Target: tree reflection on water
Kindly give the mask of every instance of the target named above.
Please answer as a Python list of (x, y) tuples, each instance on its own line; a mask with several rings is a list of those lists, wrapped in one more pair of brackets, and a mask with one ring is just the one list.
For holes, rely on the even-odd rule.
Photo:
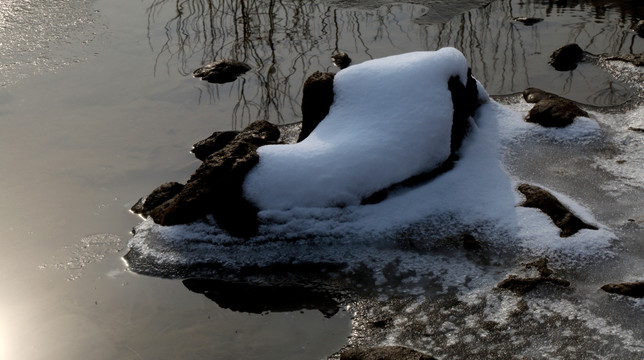
[[(314, 71), (334, 71), (330, 56), (337, 51), (345, 51), (358, 63), (372, 58), (418, 50), (433, 50), (447, 46), (454, 46), (463, 52), (470, 62), (475, 75), (491, 94), (506, 94), (519, 92), (529, 86), (542, 87), (576, 100), (596, 105), (612, 105), (622, 103), (630, 94), (626, 87), (605, 76), (598, 75), (599, 70), (558, 73), (547, 66), (547, 57), (558, 47), (574, 41), (591, 53), (630, 53), (644, 50), (641, 42), (630, 28), (640, 15), (639, 7), (629, 5), (633, 1), (599, 0), (498, 0), (481, 7), (481, 0), (463, 0), (458, 14), (441, 15), (447, 20), (436, 23), (427, 20), (438, 1), (424, 1), (425, 5), (364, 1), (365, 8), (356, 8), (356, 2), (345, 3), (341, 1), (319, 2), (279, 0), (258, 1), (244, 0), (153, 0), (148, 8), (148, 25), (151, 47), (157, 52), (156, 71), (165, 66), (168, 72), (177, 71), (186, 77), (202, 64), (221, 59), (233, 59), (248, 63), (254, 70), (230, 85), (201, 85), (209, 102), (236, 101), (232, 111), (233, 127), (239, 128), (256, 119), (264, 119), (277, 123), (287, 123), (299, 121), (302, 83)], [(543, 17), (547, 20), (532, 26), (526, 26), (511, 20), (519, 16)]]

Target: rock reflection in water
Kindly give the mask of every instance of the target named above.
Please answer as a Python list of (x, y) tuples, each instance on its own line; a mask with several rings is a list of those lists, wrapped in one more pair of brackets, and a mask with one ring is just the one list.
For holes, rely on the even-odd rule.
[(212, 279), (191, 278), (183, 280), (184, 286), (193, 292), (205, 295), (209, 299), (215, 302), (222, 308), (229, 309), (234, 311), (260, 314), (267, 312), (288, 312), (302, 310), (319, 310), (325, 317), (331, 317), (339, 311), (340, 304), (332, 293), (301, 286), (275, 285), (256, 285), (245, 283), (238, 283)]
[[(626, 54), (644, 51), (644, 42), (632, 28), (643, 10), (627, 1), (587, 0), (547, 2), (534, 0), (462, 1), (448, 13), (442, 12), (439, 21), (427, 21), (428, 17), (440, 10), (442, 1), (428, 1), (415, 4), (363, 1), (297, 2), (272, 0), (267, 2), (194, 0), (154, 0), (148, 8), (151, 47), (158, 52), (156, 70), (165, 65), (170, 72), (173, 67), (183, 76), (190, 76), (196, 68), (216, 60), (232, 59), (248, 63), (253, 69), (241, 79), (225, 86), (199, 84), (200, 98), (204, 95), (210, 103), (233, 102), (232, 125), (239, 130), (258, 118), (277, 123), (289, 123), (300, 121), (300, 102), (302, 85), (307, 76), (316, 71), (336, 71), (331, 58), (333, 54), (344, 51), (357, 63), (373, 58), (417, 50), (434, 50), (448, 46), (456, 47), (464, 53), (472, 65), (473, 73), (491, 94), (507, 94), (520, 92), (529, 87), (538, 87), (583, 103), (600, 106), (622, 104), (633, 94), (626, 86), (605, 74), (596, 65), (584, 64), (574, 71), (558, 73), (547, 66), (548, 58), (553, 51), (568, 43), (576, 43), (592, 54)], [(512, 20), (519, 17), (537, 17), (545, 20), (530, 26)]]

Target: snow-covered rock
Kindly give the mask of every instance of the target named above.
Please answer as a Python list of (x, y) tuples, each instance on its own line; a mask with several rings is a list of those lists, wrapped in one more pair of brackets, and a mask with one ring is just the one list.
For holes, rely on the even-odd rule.
[[(297, 207), (338, 207), (360, 204), (361, 200), (376, 192), (414, 176), (435, 169), (450, 158), (455, 109), (452, 93), (448, 85), (451, 78), (458, 78), (464, 89), (468, 82), (468, 66), (465, 57), (456, 49), (444, 48), (434, 52), (415, 52), (368, 61), (342, 70), (335, 76), (334, 87), (335, 98), (327, 116), (304, 140), (296, 144), (263, 146), (258, 151), (260, 158), (259, 164), (247, 176), (244, 185), (244, 196), (261, 209), (287, 209)], [(472, 79), (470, 87), (478, 88)]]

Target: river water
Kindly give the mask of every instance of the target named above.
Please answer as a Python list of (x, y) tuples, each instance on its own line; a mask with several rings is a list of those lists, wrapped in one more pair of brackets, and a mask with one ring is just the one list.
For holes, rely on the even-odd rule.
[[(0, 4), (0, 203), (0, 359), (174, 359), (178, 358), (253, 359), (322, 359), (331, 356), (347, 344), (401, 344), (416, 347), (442, 358), (494, 357), (514, 358), (644, 358), (642, 321), (643, 304), (609, 297), (596, 290), (604, 282), (639, 279), (644, 275), (642, 233), (644, 146), (641, 134), (627, 128), (644, 128), (641, 81), (635, 68), (588, 61), (572, 72), (555, 72), (546, 62), (556, 48), (574, 41), (591, 54), (644, 52), (644, 40), (630, 28), (644, 16), (644, 10), (634, 1), (428, 0), (411, 3), (382, 1), (270, 1), (142, 0), (55, 1), (13, 0)], [(403, 292), (393, 297), (369, 294), (329, 306), (271, 306), (272, 312), (243, 305), (243, 301), (203, 296), (195, 284), (130, 271), (124, 260), (131, 229), (142, 221), (127, 209), (162, 182), (185, 181), (199, 164), (188, 151), (194, 143), (217, 130), (240, 129), (257, 118), (283, 124), (298, 122), (302, 83), (312, 71), (336, 71), (329, 55), (345, 50), (355, 62), (416, 50), (431, 50), (452, 45), (466, 54), (475, 76), (491, 94), (516, 111), (528, 111), (515, 94), (532, 85), (583, 103), (607, 136), (600, 145), (581, 147), (533, 138), (506, 144), (504, 163), (512, 176), (544, 185), (580, 201), (617, 235), (616, 258), (561, 270), (577, 287), (562, 295), (548, 288), (526, 299), (529, 315), (515, 315), (520, 300), (504, 294), (455, 291)], [(191, 70), (220, 57), (246, 61), (253, 69), (234, 83), (215, 85), (192, 79)], [(450, 266), (486, 269), (484, 278), (496, 282), (517, 265), (469, 259), (467, 254), (457, 254), (436, 269), (451, 277)], [(546, 19), (530, 27), (511, 19), (522, 15)]]

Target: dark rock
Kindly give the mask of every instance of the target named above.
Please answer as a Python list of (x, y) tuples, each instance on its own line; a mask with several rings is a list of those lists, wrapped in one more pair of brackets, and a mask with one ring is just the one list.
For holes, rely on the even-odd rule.
[(213, 279), (190, 278), (183, 280), (183, 285), (193, 292), (205, 295), (209, 299), (215, 302), (222, 308), (235, 311), (260, 314), (268, 311), (273, 312), (289, 312), (301, 310), (318, 310), (327, 317), (335, 315), (339, 310), (339, 304), (332, 293), (320, 291), (305, 287), (282, 285), (278, 286), (237, 283)]
[(340, 356), (340, 360), (433, 360), (435, 358), (412, 349), (401, 346), (384, 346), (380, 347), (360, 348), (354, 348), (343, 351)]
[(334, 65), (335, 65), (341, 69), (343, 69), (347, 68), (350, 64), (352, 60), (351, 59), (345, 52), (339, 52), (331, 56), (333, 60)]
[(613, 283), (602, 286), (601, 289), (607, 292), (621, 295), (626, 296), (638, 298), (644, 298), (644, 281), (640, 282), (622, 283), (617, 284)]
[(520, 184), (518, 190), (525, 196), (526, 200), (520, 206), (527, 207), (538, 208), (552, 219), (555, 225), (561, 229), (560, 236), (565, 237), (573, 235), (582, 229), (586, 229), (597, 230), (597, 227), (586, 223), (572, 213), (551, 194), (545, 190), (536, 186), (527, 184)]
[(641, 37), (644, 38), (644, 20), (640, 20), (633, 28), (636, 33)]
[(576, 44), (568, 44), (557, 50), (551, 55), (549, 64), (553, 66), (556, 70), (561, 71), (567, 71), (576, 69), (578, 63), (582, 60), (584, 52), (583, 49)]
[(634, 54), (618, 55), (608, 56), (603, 59), (607, 60), (616, 60), (621, 61), (628, 62), (636, 66), (644, 66), (644, 53), (639, 53), (641, 54)]
[(569, 100), (561, 98), (557, 98), (555, 99), (547, 99), (539, 101), (528, 113), (525, 119), (527, 122), (536, 123), (544, 127), (564, 127), (569, 125), (573, 122), (575, 118), (581, 116), (588, 117), (588, 113)]
[(373, 204), (380, 202), (387, 198), (389, 192), (401, 188), (414, 186), (425, 183), (446, 172), (452, 169), (459, 157), (458, 153), (463, 141), (467, 134), (470, 128), (470, 117), (472, 117), (480, 105), (476, 80), (472, 76), (470, 68), (468, 70), (466, 85), (462, 84), (458, 76), (452, 76), (448, 82), (448, 87), (450, 91), (454, 110), (452, 122), (450, 149), (450, 155), (442, 164), (431, 170), (410, 177), (404, 180), (372, 194), (364, 198), (361, 202), (362, 205)]
[(244, 63), (233, 60), (225, 59), (223, 60), (219, 60), (203, 66), (193, 72), (193, 75), (209, 82), (214, 83), (224, 83), (231, 82), (237, 79), (237, 77), (247, 72), (251, 67)]
[(215, 132), (209, 137), (194, 144), (191, 151), (198, 159), (203, 161), (209, 156), (215, 152), (220, 150), (233, 140), (239, 133), (238, 131), (224, 131), (222, 132)]
[(375, 328), (383, 329), (391, 325), (392, 321), (392, 319), (391, 318), (388, 318), (384, 319), (371, 322), (370, 325)]
[(334, 98), (333, 86), (333, 82), (335, 74), (328, 72), (316, 72), (309, 76), (303, 85), (303, 93), (301, 109), (302, 113), (302, 129), (297, 141), (299, 142), (305, 139), (327, 115)]
[(535, 24), (544, 20), (545, 19), (540, 18), (524, 17), (517, 17), (512, 20), (519, 22), (520, 22), (527, 26), (531, 26)]
[(139, 199), (135, 205), (130, 209), (135, 213), (144, 216), (148, 216), (151, 211), (165, 202), (171, 199), (175, 196), (180, 193), (184, 186), (185, 185), (175, 182), (168, 182), (158, 187), (150, 193), (147, 197)]
[(150, 215), (157, 224), (164, 225), (172, 225), (183, 224), (201, 220), (210, 215), (215, 219), (218, 225), (232, 235), (240, 237), (248, 237), (256, 234), (258, 226), (257, 208), (244, 198), (242, 187), (245, 176), (259, 162), (259, 156), (256, 151), (258, 147), (274, 143), (275, 134), (280, 132), (276, 126), (265, 121), (256, 121), (243, 130), (237, 137), (220, 150), (210, 155), (194, 173), (179, 194), (150, 211)]
[(632, 127), (633, 126), (629, 127), (628, 126), (628, 130), (638, 132), (644, 133), (644, 128)]
[(564, 127), (571, 124), (577, 116), (581, 116), (588, 117), (588, 113), (577, 106), (574, 102), (551, 93), (546, 92), (542, 90), (534, 88), (529, 88), (523, 91), (523, 98), (529, 103), (535, 103), (534, 107), (530, 110), (525, 119), (527, 122), (536, 123), (545, 127)]

